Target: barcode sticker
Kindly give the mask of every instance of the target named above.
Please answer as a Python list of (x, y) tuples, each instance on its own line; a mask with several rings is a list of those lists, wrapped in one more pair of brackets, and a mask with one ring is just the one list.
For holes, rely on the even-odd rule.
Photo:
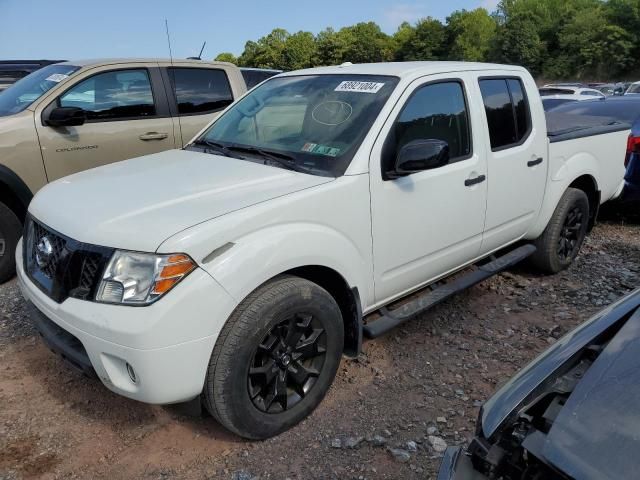
[(46, 78), (47, 81), (51, 81), (57, 83), (58, 83), (67, 78), (68, 78), (68, 75), (64, 74), (53, 74)]
[(358, 81), (342, 81), (335, 89), (335, 91), (342, 92), (352, 92), (371, 93), (375, 94), (386, 84), (382, 83), (372, 82)]

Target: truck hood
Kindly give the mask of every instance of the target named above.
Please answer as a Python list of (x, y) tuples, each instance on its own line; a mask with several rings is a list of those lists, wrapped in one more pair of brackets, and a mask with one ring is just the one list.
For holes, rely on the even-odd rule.
[(37, 194), (29, 208), (31, 215), (54, 230), (82, 242), (97, 245), (139, 251), (155, 251), (166, 238), (197, 224), (278, 197), (329, 182), (334, 179), (300, 173), (247, 161), (193, 151), (171, 150), (93, 169), (61, 179), (48, 185)]

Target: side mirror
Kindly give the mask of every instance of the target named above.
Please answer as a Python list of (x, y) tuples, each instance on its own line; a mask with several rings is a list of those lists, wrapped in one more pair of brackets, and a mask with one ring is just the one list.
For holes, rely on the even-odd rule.
[(83, 109), (76, 107), (59, 107), (52, 109), (45, 122), (47, 125), (55, 127), (80, 126), (84, 124), (86, 120), (86, 114)]
[(397, 177), (404, 176), (421, 171), (440, 167), (449, 163), (449, 147), (446, 141), (434, 139), (428, 139), (426, 140), (414, 140), (403, 146), (400, 150), (397, 155), (393, 172), (390, 172), (392, 177)]

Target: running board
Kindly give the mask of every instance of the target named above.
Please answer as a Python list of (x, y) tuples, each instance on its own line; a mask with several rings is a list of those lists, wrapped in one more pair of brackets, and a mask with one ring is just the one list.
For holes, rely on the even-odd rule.
[(469, 272), (447, 283), (441, 284), (436, 283), (432, 289), (427, 291), (417, 298), (406, 303), (391, 311), (384, 307), (379, 310), (381, 317), (363, 326), (363, 332), (366, 338), (375, 338), (380, 336), (418, 314), (425, 311), (455, 294), (468, 288), (500, 272), (532, 255), (537, 250), (534, 245), (526, 244), (488, 262), (478, 266), (475, 270)]

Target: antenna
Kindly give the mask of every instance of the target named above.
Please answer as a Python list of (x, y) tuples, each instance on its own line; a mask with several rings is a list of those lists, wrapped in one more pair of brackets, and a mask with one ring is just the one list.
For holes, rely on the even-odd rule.
[(206, 40), (203, 44), (203, 45), (198, 56), (198, 59), (201, 59), (202, 57), (202, 55), (206, 45)]
[(171, 42), (168, 24), (168, 21), (165, 17), (165, 27), (168, 44), (170, 60), (171, 60), (171, 64), (173, 65), (172, 51), (171, 45)]

